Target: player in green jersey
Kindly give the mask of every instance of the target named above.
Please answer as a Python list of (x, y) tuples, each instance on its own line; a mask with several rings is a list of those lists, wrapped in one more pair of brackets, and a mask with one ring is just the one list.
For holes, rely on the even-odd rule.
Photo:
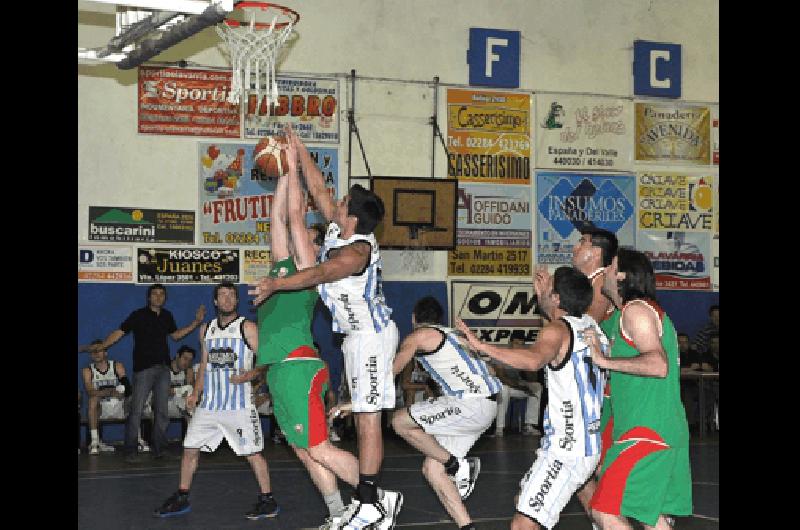
[(641, 521), (646, 528), (667, 529), (671, 527), (669, 515), (690, 515), (692, 511), (692, 489), (689, 456), (689, 434), (684, 409), (680, 397), (677, 335), (670, 319), (656, 302), (655, 275), (649, 259), (641, 252), (621, 248), (607, 273), (606, 290), (620, 309), (617, 325), (610, 329), (612, 345), (609, 358), (603, 355), (595, 336), (588, 336), (593, 362), (600, 367), (614, 372), (611, 393), (614, 415), (612, 436), (613, 442), (606, 455), (601, 471), (600, 481), (591, 502), (595, 518), (604, 529), (632, 529), (627, 517)]
[[(323, 528), (335, 523), (345, 509), (337, 483), (337, 477), (356, 488), (359, 478), (358, 460), (353, 455), (329, 443), (324, 398), (329, 382), (328, 370), (314, 347), (311, 325), (318, 294), (315, 288), (276, 293), (258, 307), (259, 347), (255, 370), (242, 374), (232, 381), (239, 382), (248, 378), (261, 377), (268, 366), (267, 380), (272, 396), (275, 417), (288, 442), (309, 472), (313, 481), (324, 497), (330, 515)], [(291, 142), (286, 147), (288, 174), (278, 179), (271, 215), (270, 237), (273, 265), (269, 273), (270, 277), (284, 277), (315, 265), (323, 234), (305, 227), (305, 202), (300, 185), (297, 165), (297, 150)]]

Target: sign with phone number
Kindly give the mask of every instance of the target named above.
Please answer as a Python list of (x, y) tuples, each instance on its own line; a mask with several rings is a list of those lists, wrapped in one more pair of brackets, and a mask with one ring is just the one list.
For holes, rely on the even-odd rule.
[(531, 276), (531, 253), (529, 249), (501, 247), (473, 246), (460, 245), (450, 253), (448, 267), (448, 275), (455, 276), (487, 275), (504, 276)]

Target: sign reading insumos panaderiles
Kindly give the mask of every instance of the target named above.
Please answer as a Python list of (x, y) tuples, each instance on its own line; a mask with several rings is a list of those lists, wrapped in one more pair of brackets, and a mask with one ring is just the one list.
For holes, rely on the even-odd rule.
[(536, 297), (531, 282), (485, 282), (451, 281), (452, 321), (453, 326), (456, 317), (461, 318), (469, 328), (475, 332), (482, 341), (498, 344), (508, 344), (512, 338), (520, 338), (529, 343), (534, 341), (543, 324), (543, 318), (537, 311)]
[(239, 249), (201, 248), (152, 248), (138, 248), (137, 259), (137, 282), (142, 283), (217, 283), (223, 281), (239, 282), (240, 275), (239, 268)]

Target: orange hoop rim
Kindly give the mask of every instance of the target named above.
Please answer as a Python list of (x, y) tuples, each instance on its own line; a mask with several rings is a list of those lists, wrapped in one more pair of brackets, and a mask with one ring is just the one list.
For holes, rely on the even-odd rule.
[[(274, 29), (280, 29), (284, 28), (290, 24), (295, 25), (299, 22), (300, 16), (297, 12), (287, 7), (272, 3), (257, 1), (239, 1), (234, 6), (234, 10), (253, 9), (260, 9), (266, 12), (269, 8), (273, 8), (290, 17), (295, 19), (293, 21), (279, 22), (276, 21)], [(249, 23), (227, 18), (223, 21), (227, 25), (234, 28), (249, 27)], [(263, 23), (255, 22), (253, 26), (255, 30), (268, 30), (272, 23)]]

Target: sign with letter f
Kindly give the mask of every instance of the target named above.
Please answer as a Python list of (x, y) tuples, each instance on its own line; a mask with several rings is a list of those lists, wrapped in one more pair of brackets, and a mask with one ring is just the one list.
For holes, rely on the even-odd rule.
[(681, 94), (681, 46), (677, 44), (664, 43), (636, 40), (634, 44), (634, 61), (633, 66), (634, 88), (634, 95), (680, 98)]
[(520, 42), (520, 31), (514, 31), (484, 28), (469, 28), (469, 48), (467, 52), (467, 62), (469, 66), (469, 85), (510, 88), (519, 88)]

